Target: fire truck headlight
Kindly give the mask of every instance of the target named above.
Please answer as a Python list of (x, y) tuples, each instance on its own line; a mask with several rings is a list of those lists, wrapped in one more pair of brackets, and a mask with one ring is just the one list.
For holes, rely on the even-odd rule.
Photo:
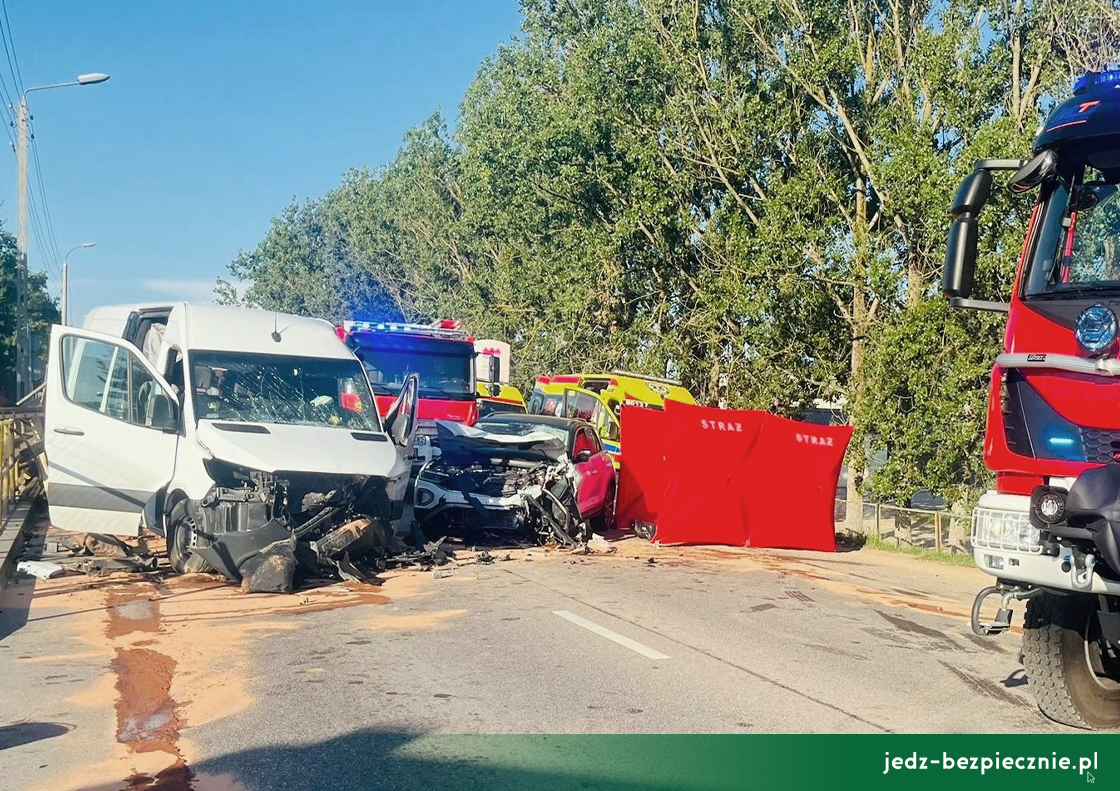
[(1091, 354), (1099, 354), (1108, 350), (1117, 339), (1117, 317), (1106, 305), (1098, 304), (1086, 309), (1078, 316), (1075, 327), (1075, 336), (1079, 344)]

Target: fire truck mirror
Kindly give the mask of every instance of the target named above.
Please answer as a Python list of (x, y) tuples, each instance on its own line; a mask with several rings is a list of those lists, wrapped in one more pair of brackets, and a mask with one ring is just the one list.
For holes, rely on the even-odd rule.
[(977, 222), (972, 216), (962, 216), (954, 221), (950, 227), (943, 277), (942, 293), (948, 297), (968, 298), (971, 293), (977, 254)]
[(1058, 156), (1054, 150), (1046, 149), (1036, 155), (1024, 165), (1012, 176), (1008, 186), (1014, 193), (1023, 193), (1032, 190), (1057, 171)]
[(991, 191), (992, 177), (990, 171), (983, 169), (972, 172), (963, 182), (957, 192), (952, 205), (951, 213), (953, 218), (957, 219), (967, 214), (975, 216), (980, 212), (990, 197)]
[(489, 359), (489, 381), (493, 383), (499, 383), (501, 380), (501, 358), (497, 356), (491, 356)]

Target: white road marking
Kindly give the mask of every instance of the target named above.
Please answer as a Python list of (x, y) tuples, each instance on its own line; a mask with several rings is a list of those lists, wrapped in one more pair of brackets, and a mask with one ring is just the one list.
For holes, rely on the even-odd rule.
[(605, 638), (630, 649), (652, 660), (658, 660), (669, 659), (670, 657), (645, 645), (568, 611), (553, 611), (554, 614)]

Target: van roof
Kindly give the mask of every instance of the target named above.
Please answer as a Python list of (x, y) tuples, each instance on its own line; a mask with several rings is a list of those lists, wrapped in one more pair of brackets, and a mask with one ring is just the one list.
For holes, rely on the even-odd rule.
[[(99, 307), (92, 309), (86, 317), (86, 326), (96, 330), (100, 322), (107, 320), (124, 321), (134, 311), (164, 310), (169, 312), (167, 337), (174, 339), (175, 344), (190, 349), (349, 359), (353, 354), (338, 338), (333, 325), (325, 320), (252, 308), (204, 303), (174, 302), (152, 302)], [(274, 329), (281, 339), (273, 340)]]
[(187, 349), (335, 358), (345, 359), (354, 357), (352, 353), (338, 337), (332, 324), (325, 320), (252, 308), (209, 304), (180, 303), (174, 305), (168, 323), (169, 332), (181, 321), (183, 342)]

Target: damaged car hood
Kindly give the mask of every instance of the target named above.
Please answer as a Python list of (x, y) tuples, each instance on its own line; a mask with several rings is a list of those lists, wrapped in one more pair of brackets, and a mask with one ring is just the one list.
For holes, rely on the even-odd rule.
[(558, 461), (566, 456), (566, 443), (553, 435), (539, 431), (523, 434), (503, 434), (489, 432), (451, 421), (437, 420), (438, 444), (444, 461), (484, 457), (514, 459), (533, 461)]
[(309, 473), (393, 477), (407, 468), (398, 453), (398, 449), (385, 434), (367, 431), (352, 431), (345, 428), (200, 420), (197, 429), (197, 438), (201, 445), (215, 457), (223, 461), (264, 472), (296, 471)]

